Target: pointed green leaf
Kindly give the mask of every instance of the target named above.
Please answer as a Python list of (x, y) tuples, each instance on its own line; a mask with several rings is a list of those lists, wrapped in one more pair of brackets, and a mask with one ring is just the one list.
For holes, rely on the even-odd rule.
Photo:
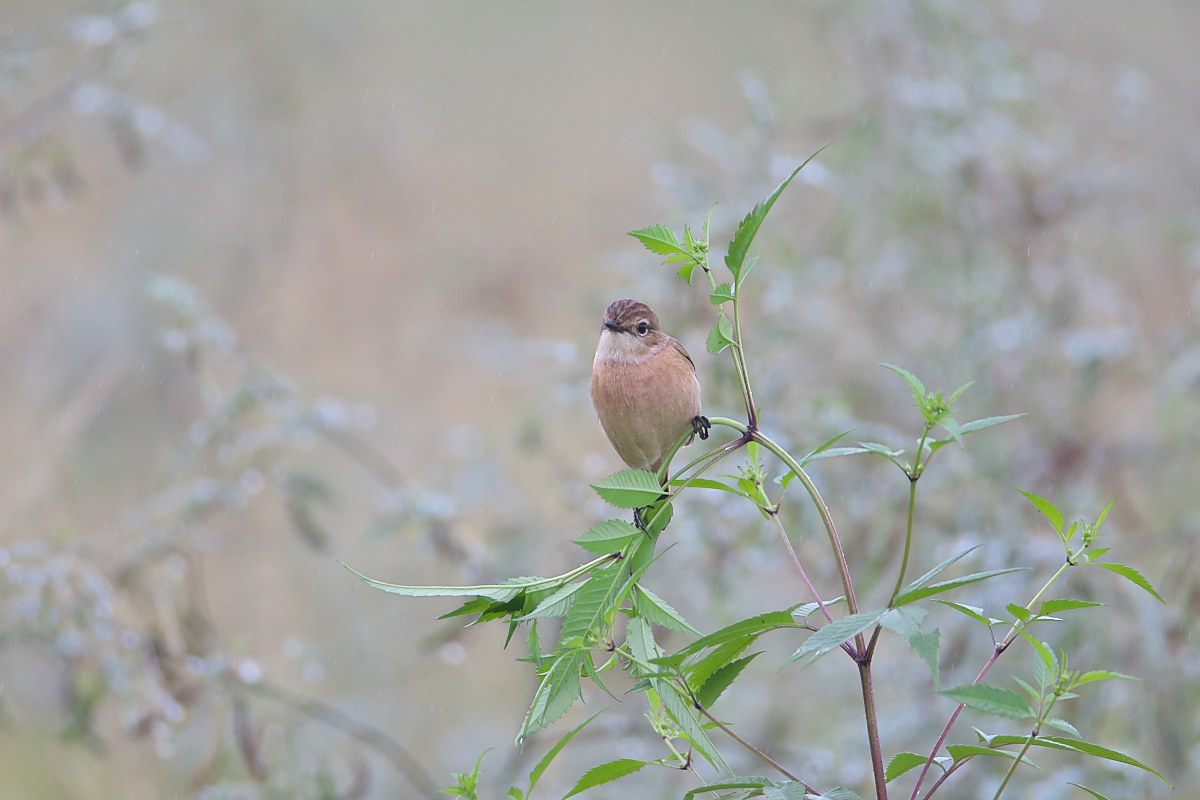
[(935, 577), (950, 566), (981, 547), (983, 545), (975, 545), (941, 562), (919, 577), (908, 584), (904, 589), (902, 593), (912, 591), (925, 585)]
[(661, 225), (654, 225), (646, 228), (629, 232), (628, 235), (637, 239), (651, 252), (664, 256), (679, 255), (690, 256), (689, 251), (680, 244), (675, 234), (668, 227)]
[(650, 763), (635, 759), (618, 759), (593, 768), (583, 775), (568, 794), (564, 795), (564, 799), (577, 795), (588, 789), (614, 781), (620, 778), (638, 771)]
[(569, 643), (575, 638), (586, 639), (588, 633), (600, 633), (605, 619), (611, 609), (622, 575), (621, 564), (594, 571), (591, 576), (576, 593), (568, 611), (560, 632), (560, 646)]
[(685, 674), (691, 687), (699, 687), (709, 680), (715, 672), (737, 658), (754, 643), (755, 639), (751, 637), (743, 637), (725, 643), (714, 648), (705, 655), (696, 654), (684, 662), (681, 669)]
[(1103, 606), (1103, 603), (1088, 601), (1069, 599), (1050, 599), (1043, 601), (1039, 610), (1039, 616), (1043, 615), (1059, 613), (1063, 611), (1090, 607)]
[(926, 756), (908, 752), (899, 753), (892, 757), (887, 766), (885, 772), (885, 778), (889, 782), (911, 770), (921, 766), (928, 760)]
[[(804, 794), (796, 795), (796, 797), (806, 800), (863, 800), (860, 796), (854, 792), (843, 787), (835, 787), (822, 792), (818, 795)], [(768, 794), (763, 795), (771, 800), (792, 800), (792, 795), (781, 796), (778, 798), (771, 798)], [(803, 788), (802, 784), (787, 782), (792, 786), (796, 787), (799, 791), (803, 792)]]
[(620, 551), (633, 539), (644, 535), (637, 527), (628, 522), (622, 520), (610, 519), (596, 526), (574, 542), (590, 552), (597, 554), (606, 554)]
[(752, 776), (710, 783), (685, 792), (684, 800), (695, 800), (701, 793), (720, 792), (736, 789), (760, 789), (772, 785), (771, 781), (765, 778)]
[(529, 774), (529, 789), (531, 793), (542, 775), (557, 755), (565, 748), (567, 744), (604, 710), (601, 709), (588, 717), (559, 740), (535, 766)]
[(901, 367), (895, 365), (884, 363), (879, 364), (892, 371), (901, 377), (908, 385), (918, 401), (924, 398), (926, 391), (924, 384), (911, 372)]
[(1075, 726), (1065, 720), (1058, 718), (1049, 718), (1045, 720), (1044, 724), (1064, 732), (1073, 737), (1080, 739), (1082, 735)]
[(721, 283), (710, 294), (710, 302), (714, 305), (719, 305), (734, 300), (733, 287), (728, 283)]
[(634, 586), (635, 600), (635, 609), (652, 622), (661, 626), (680, 631), (699, 635), (699, 631), (695, 629), (684, 619), (680, 613), (660, 597), (639, 584)]
[(904, 450), (896, 450), (879, 443), (871, 442), (858, 442), (857, 445), (867, 452), (873, 453), (890, 458), (898, 458), (904, 454)]
[(573, 596), (585, 586), (585, 582), (576, 582), (562, 587), (541, 600), (532, 610), (521, 616), (514, 618), (513, 622), (522, 622), (539, 618), (564, 616), (570, 608)]
[(1123, 564), (1122, 563), (1096, 563), (1095, 565), (1106, 569), (1120, 575), (1144, 590), (1161, 602), (1165, 604), (1165, 601), (1158, 593), (1144, 576), (1134, 568)]
[(734, 343), (732, 323), (727, 315), (722, 310), (709, 334), (706, 343), (707, 350), (714, 355), (718, 354)]
[(697, 701), (705, 708), (710, 708), (727, 688), (733, 683), (740, 674), (760, 653), (754, 653), (726, 664), (714, 672), (696, 692)]
[(1032, 493), (1019, 489), (1015, 489), (1020, 493), (1026, 497), (1050, 522), (1055, 531), (1062, 537), (1063, 531), (1064, 517), (1062, 513), (1053, 503), (1046, 499)]
[(667, 657), (656, 659), (655, 663), (671, 666), (678, 666), (688, 657), (705, 649), (743, 638), (752, 640), (767, 632), (781, 628), (795, 628), (799, 626), (787, 611), (776, 611), (741, 620), (696, 640)]
[(548, 726), (561, 717), (580, 696), (580, 669), (585, 651), (571, 648), (558, 656), (543, 678), (527, 713), (518, 738), (519, 742), (524, 740), (530, 733)]
[(1075, 738), (1051, 736), (1039, 736), (1034, 741), (1034, 745), (1043, 745), (1048, 742), (1079, 751), (1083, 753), (1107, 760), (1132, 766), (1152, 774), (1159, 778), (1169, 786), (1174, 786), (1162, 774), (1133, 757), (1121, 752)]
[(548, 587), (560, 582), (562, 578), (514, 578), (501, 584), (462, 586), (425, 586), (390, 584), (366, 577), (343, 562), (338, 562), (366, 584), (386, 592), (413, 597), (483, 597), (501, 602), (505, 602), (512, 599), (522, 592), (533, 587)]
[(810, 636), (784, 663), (789, 663), (808, 657), (808, 664), (813, 662), (878, 622), (887, 609), (849, 615), (826, 625)]
[(893, 600), (893, 606), (901, 606), (929, 596), (1002, 575), (1022, 571), (1026, 568), (1006, 568), (981, 572), (904, 592)]
[(642, 508), (653, 504), (663, 496), (663, 491), (655, 474), (646, 470), (629, 469), (614, 474), (596, 484), (592, 484), (592, 488), (607, 502), (620, 508)]
[(730, 769), (699, 723), (691, 712), (691, 699), (682, 697), (674, 682), (654, 679), (652, 683), (659, 694), (663, 707), (679, 727), (685, 737), (712, 766), (728, 773)]
[(1071, 782), (1070, 785), (1077, 787), (1091, 795), (1096, 800), (1110, 800), (1107, 796), (1103, 795), (1096, 791), (1076, 783)]
[(981, 608), (953, 602), (946, 600), (940, 599), (933, 601), (946, 606), (960, 613), (985, 625), (990, 629), (994, 625), (1001, 621), (999, 620), (984, 616)]
[(1034, 715), (1025, 699), (1015, 692), (986, 684), (971, 684), (947, 690), (943, 690), (939, 693), (957, 702), (990, 714), (1018, 720), (1030, 718)]
[(964, 436), (971, 433), (990, 427), (1002, 424), (1022, 417), (1024, 413), (988, 417), (962, 424), (958, 429), (959, 434)]
[(1100, 670), (1095, 670), (1082, 673), (1072, 683), (1073, 688), (1093, 682), (1113, 679), (1124, 680), (1141, 681), (1138, 677), (1112, 671)]
[(1016, 754), (1004, 750), (977, 745), (968, 745), (959, 744), (947, 746), (947, 751), (951, 757), (956, 763), (970, 757), (979, 756), (994, 756), (1007, 758), (1011, 760), (1016, 758)]
[(1014, 603), (1006, 604), (1006, 610), (1017, 619), (1023, 622), (1028, 621), (1032, 615), (1029, 609)]
[(672, 486), (681, 486), (686, 482), (689, 486), (727, 492), (742, 497), (749, 497), (746, 493), (720, 481), (703, 478), (690, 478), (685, 481), (682, 479), (670, 481)]
[(764, 220), (778, 198), (796, 176), (822, 150), (818, 150), (793, 171), (764, 201), (756, 205), (741, 221), (729, 246), (725, 261), (727, 266), (735, 279), (735, 283), (740, 284), (742, 270), (749, 248)]

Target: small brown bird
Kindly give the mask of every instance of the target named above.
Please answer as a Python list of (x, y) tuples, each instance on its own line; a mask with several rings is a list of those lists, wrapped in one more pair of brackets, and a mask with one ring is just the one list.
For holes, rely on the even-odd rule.
[(709, 421), (701, 415), (701, 394), (694, 363), (682, 344), (661, 330), (656, 314), (646, 304), (630, 299), (622, 299), (611, 303), (606, 312), (593, 366), (591, 389), (593, 403), (604, 431), (620, 457), (631, 468), (657, 471), (670, 447), (689, 429), (707, 439)]

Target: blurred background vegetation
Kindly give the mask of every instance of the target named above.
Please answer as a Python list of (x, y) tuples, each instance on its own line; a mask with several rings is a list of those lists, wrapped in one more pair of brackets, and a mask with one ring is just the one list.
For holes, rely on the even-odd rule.
[[(1031, 565), (1032, 572), (973, 597), (995, 614), (1058, 565), (1057, 540), (1008, 486), (1030, 489), (1089, 519), (1117, 496), (1107, 529), (1118, 557), (1142, 569), (1171, 602), (1165, 609), (1130, 585), (1086, 575), (1069, 593), (1111, 603), (1099, 626), (1058, 631), (1077, 668), (1117, 668), (1146, 682), (1100, 687), (1068, 716), (1089, 739), (1132, 752), (1176, 781), (1175, 797), (1200, 797), (1196, 614), (1200, 609), (1196, 450), (1200, 433), (1200, 75), (1194, 49), (1200, 6), (1191, 2), (905, 2), (525, 4), (5, 0), (0, 43), (0, 476), (0, 768), (6, 798), (331, 798), (427, 796), (489, 747), (484, 781), (498, 797), (547, 743), (510, 744), (534, 685), (532, 671), (501, 650), (503, 631), (434, 622), (453, 602), (400, 600), (364, 588), (336, 560), (393, 582), (466, 583), (564, 570), (582, 556), (571, 540), (608, 515), (587, 485), (618, 468), (585, 395), (601, 310), (621, 295), (647, 300), (697, 357), (710, 413), (737, 413), (727, 365), (702, 354), (711, 307), (623, 233), (652, 223), (699, 224), (714, 202), (714, 242), (724, 242), (737, 218), (817, 146), (831, 145), (778, 204), (758, 242), (764, 254), (746, 302), (751, 365), (767, 428), (802, 453), (837, 431), (909, 447), (918, 425), (904, 386), (875, 363), (899, 363), (946, 390), (975, 379), (959, 419), (1023, 411), (1028, 414), (934, 465), (917, 515), (925, 565), (978, 541), (985, 565)], [(672, 524), (675, 546), (650, 584), (691, 619), (718, 623), (806, 599), (755, 513), (693, 492)], [(756, 662), (756, 684), (723, 712), (807, 779), (865, 787), (869, 776), (853, 672), (832, 656), (807, 671)], [(886, 596), (907, 486), (895, 470), (859, 457), (816, 467), (869, 599)], [(927, 750), (952, 704), (930, 699), (929, 672), (901, 647), (888, 646), (878, 662), (885, 750)], [(633, 701), (610, 710), (546, 776), (547, 797), (599, 759), (658, 754)], [(970, 680), (988, 654), (989, 642), (943, 617), (943, 685)], [(1043, 754), (1021, 797), (1061, 798), (1079, 763)], [(1164, 789), (1129, 772), (1099, 770), (1085, 781), (1118, 797), (1158, 797)], [(821, 537), (806, 537), (800, 550), (832, 593)], [(663, 771), (638, 796), (679, 796), (682, 776)], [(953, 795), (970, 798), (990, 787), (984, 764)], [(788, 526), (804, 536), (815, 522), (795, 503)]]

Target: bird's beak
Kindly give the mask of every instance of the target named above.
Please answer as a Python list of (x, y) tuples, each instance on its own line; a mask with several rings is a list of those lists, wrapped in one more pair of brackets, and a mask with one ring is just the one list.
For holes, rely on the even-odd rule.
[(620, 332), (623, 330), (621, 326), (617, 321), (613, 320), (605, 320), (603, 324), (604, 327), (615, 332)]

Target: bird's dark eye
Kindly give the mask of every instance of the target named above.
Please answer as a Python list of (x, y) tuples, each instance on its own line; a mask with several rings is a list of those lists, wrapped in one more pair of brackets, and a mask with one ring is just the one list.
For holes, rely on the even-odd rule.
[(648, 333), (649, 327), (646, 321), (641, 321), (636, 325), (636, 330), (639, 335), (644, 335)]

